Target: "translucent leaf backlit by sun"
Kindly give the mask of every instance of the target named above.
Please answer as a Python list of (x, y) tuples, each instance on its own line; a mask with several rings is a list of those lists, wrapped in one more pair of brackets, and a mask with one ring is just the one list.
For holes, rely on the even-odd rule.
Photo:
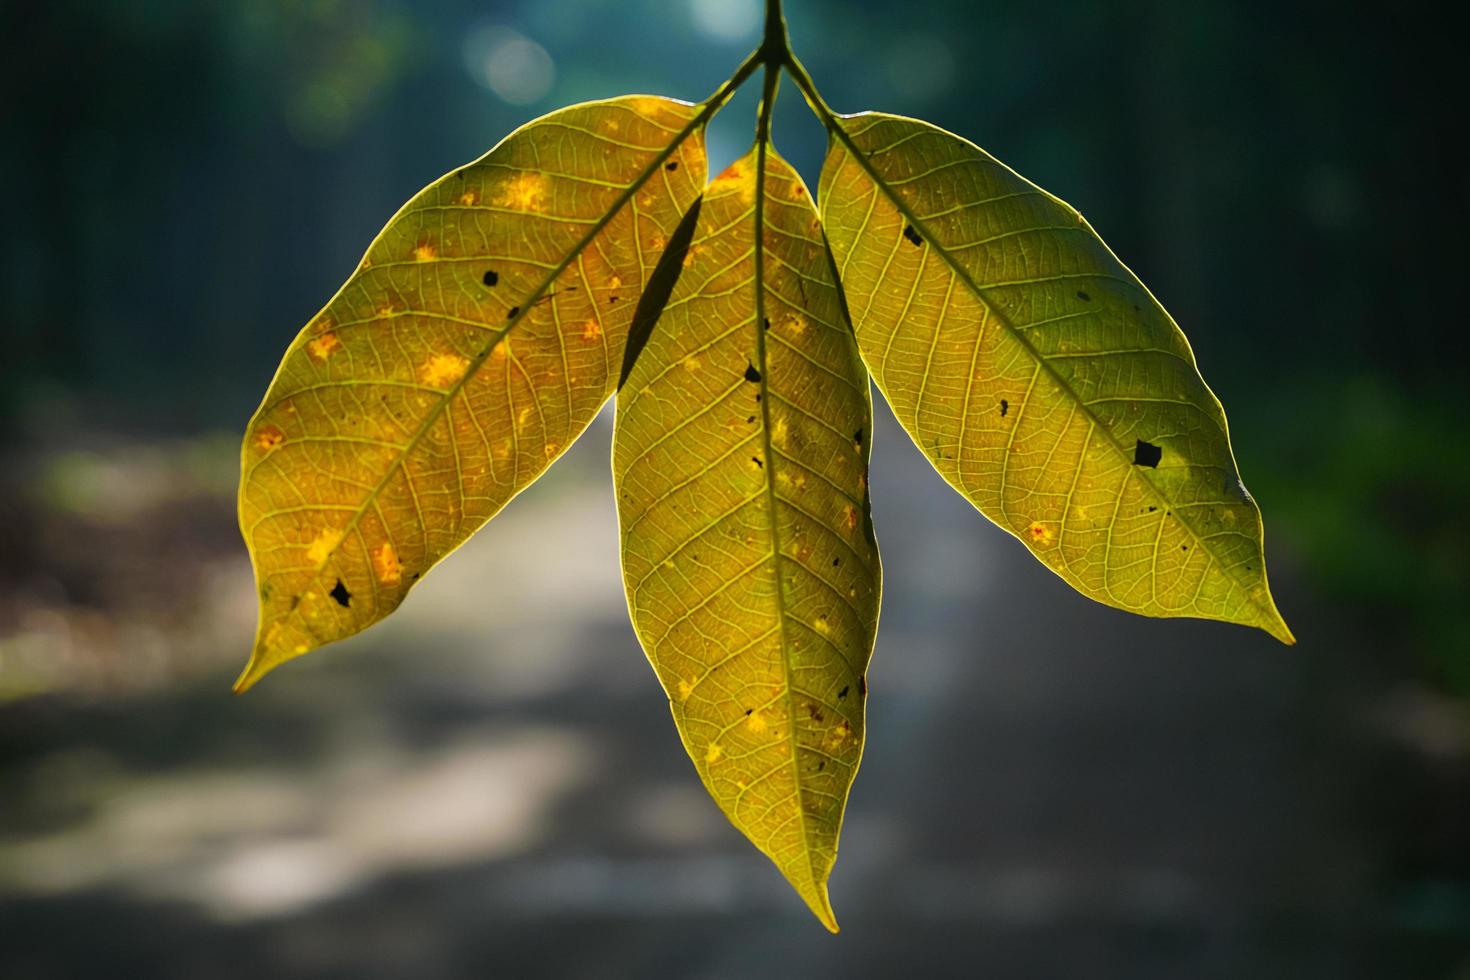
[(877, 625), (880, 570), (869, 514), (866, 472), (871, 425), (866, 372), (858, 358), (808, 191), (794, 170), (770, 150), (762, 168), (758, 149), (718, 176), (706, 195), (681, 277), (665, 310), (618, 398), (614, 458), (626, 589), (636, 631), (670, 699), (676, 726), (706, 787), (733, 823), (772, 859), (824, 924), (836, 930), (825, 886), (835, 857), (843, 809), (862, 749), (866, 669)]
[(875, 113), (831, 118), (833, 135), (819, 190), (823, 220), (847, 294), (861, 352), (897, 417), (940, 473), (981, 511), (1020, 539), (1048, 566), (1088, 597), (1145, 615), (1206, 617), (1251, 625), (1292, 642), (1267, 586), (1260, 517), (1235, 468), (1221, 406), (1200, 377), (1187, 341), (1171, 318), (1074, 209), (1028, 182), (969, 142), (922, 121)]
[(392, 612), (417, 580), (538, 476), (580, 434), (612, 392), (621, 366), (628, 326), (644, 284), (678, 219), (697, 197), (706, 172), (701, 107), (655, 97), (630, 97), (566, 108), (520, 128), (479, 160), (438, 180), (408, 202), (372, 244), (358, 269), (291, 345), (245, 437), (239, 507), (241, 524), (255, 564), (261, 610), (258, 634), (241, 689), (287, 659), (362, 630)]

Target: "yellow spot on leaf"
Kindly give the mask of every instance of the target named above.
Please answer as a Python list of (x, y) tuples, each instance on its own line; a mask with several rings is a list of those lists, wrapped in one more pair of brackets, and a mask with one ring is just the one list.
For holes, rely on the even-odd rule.
[(701, 365), (701, 361), (697, 358), (691, 355), (683, 359), (682, 366), (687, 370), (692, 372), (700, 369)]
[(430, 357), (421, 370), (421, 377), (425, 384), (435, 387), (446, 387), (458, 381), (465, 373), (469, 362), (466, 358), (451, 354), (437, 354)]
[(858, 524), (858, 513), (856, 508), (850, 504), (845, 504), (843, 508), (843, 518), (846, 528), (850, 531), (856, 528)]
[(473, 206), (478, 202), (479, 198), (478, 192), (474, 190), (466, 190), (458, 199), (460, 204), (466, 206)]
[(437, 257), (437, 250), (433, 245), (426, 242), (421, 242), (413, 249), (412, 256), (415, 261), (422, 262), (431, 261)]
[(1044, 547), (1049, 546), (1055, 541), (1055, 534), (1050, 525), (1040, 521), (1035, 521), (1026, 530), (1026, 537), (1033, 547)]
[(649, 241), (649, 248), (655, 251), (662, 251), (665, 247), (668, 241), (661, 235), (654, 235)]
[(705, 755), (705, 760), (706, 764), (712, 764), (718, 761), (723, 756), (723, 751), (719, 745), (714, 744), (710, 744)]
[(657, 98), (644, 96), (632, 99), (630, 105), (634, 112), (643, 117), (649, 119), (657, 120), (667, 113), (667, 104), (662, 100)]
[(814, 625), (817, 632), (824, 636), (829, 636), (831, 632), (831, 627), (828, 619), (824, 616), (819, 616), (815, 621)]
[(526, 211), (535, 211), (542, 209), (549, 185), (548, 177), (533, 173), (520, 173), (505, 183), (500, 190), (499, 203), (508, 207)]
[(387, 585), (397, 585), (402, 579), (402, 566), (391, 543), (385, 542), (372, 551), (372, 559), (375, 573), (381, 583)]
[(531, 413), (532, 409), (528, 406), (523, 408), (517, 413), (516, 420), (516, 426), (517, 430), (523, 429)]
[(560, 450), (560, 444), (553, 441), (545, 444), (544, 451), (547, 458), (550, 459), (554, 458)]
[(760, 712), (753, 712), (747, 717), (746, 726), (752, 733), (760, 733), (765, 732), (768, 726), (763, 716)]
[(681, 701), (687, 700), (693, 689), (694, 685), (693, 681), (686, 678), (681, 678), (678, 683), (678, 696)]
[(307, 345), (309, 354), (314, 358), (323, 362), (342, 346), (335, 333), (327, 332), (309, 341)]
[(786, 444), (788, 436), (788, 427), (785, 419), (778, 419), (773, 426), (771, 432), (772, 440), (776, 445), (784, 447)]
[(341, 541), (343, 536), (341, 532), (330, 529), (323, 529), (307, 548), (307, 560), (316, 567), (324, 564), (331, 553)]
[(593, 342), (599, 339), (602, 333), (600, 325), (595, 319), (588, 319), (583, 325), (581, 332), (581, 338), (587, 342)]
[(851, 727), (845, 719), (832, 729), (825, 740), (825, 746), (830, 750), (837, 750), (854, 734)]
[(737, 160), (718, 175), (713, 183), (712, 190), (738, 190), (741, 201), (748, 204), (754, 200), (755, 186), (754, 172), (745, 168), (742, 161)]
[(786, 331), (794, 335), (800, 335), (804, 333), (807, 327), (807, 321), (805, 317), (797, 313), (790, 313), (784, 318), (783, 325)]
[(256, 433), (255, 443), (260, 450), (268, 452), (276, 448), (284, 441), (285, 436), (282, 430), (274, 425), (267, 424), (259, 428)]

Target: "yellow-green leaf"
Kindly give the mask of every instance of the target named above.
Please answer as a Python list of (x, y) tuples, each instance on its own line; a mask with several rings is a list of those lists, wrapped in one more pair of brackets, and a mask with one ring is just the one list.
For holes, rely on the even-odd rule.
[(1113, 254), (1076, 210), (1022, 178), (969, 142), (922, 121), (876, 113), (837, 117), (820, 187), (821, 214), (846, 293), (861, 354), (903, 426), (945, 479), (990, 519), (1025, 542), (1039, 559), (1086, 596), (1143, 615), (1204, 617), (1251, 625), (1293, 642), (1267, 588), (1259, 511), (1240, 480), (1230, 448), (1223, 409), (1200, 377), (1185, 337), (1154, 297)]
[(415, 582), (545, 470), (584, 429), (614, 390), (629, 324), (647, 277), (681, 215), (697, 197), (706, 174), (702, 107), (656, 97), (627, 97), (562, 109), (520, 128), (479, 160), (436, 181), (409, 201), (374, 240), (360, 266), (290, 346), (244, 440), (239, 510), (260, 590), (260, 622), (251, 659), (236, 688), (242, 690), (285, 660), (364, 629), (395, 609)]
[(842, 812), (862, 749), (866, 670), (878, 621), (880, 562), (868, 515), (867, 466), (871, 424), (866, 373), (857, 355), (813, 206), (798, 174), (772, 151), (757, 149), (717, 177), (706, 193), (681, 279), (618, 398), (614, 454), (625, 584), (635, 629), (666, 691), (681, 738), (709, 792), (733, 823), (773, 860), (824, 925), (836, 929), (825, 886), (835, 857)]

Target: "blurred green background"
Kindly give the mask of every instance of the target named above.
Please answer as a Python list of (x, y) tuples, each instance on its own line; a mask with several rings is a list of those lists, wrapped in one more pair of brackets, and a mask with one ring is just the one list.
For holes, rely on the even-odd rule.
[[(998, 977), (1470, 977), (1470, 390), (1461, 287), (1470, 213), (1458, 41), (1435, 4), (994, 0), (787, 0), (794, 44), (833, 107), (913, 113), (968, 137), (1078, 208), (1175, 314), (1229, 415), (1242, 474), (1264, 510), (1273, 583), (1299, 647), (1216, 624), (1133, 620), (1077, 597), (945, 488), (880, 407), (872, 486), (888, 586), (873, 670), (869, 752), (855, 789), (832, 894), (846, 932), (830, 940), (704, 798), (627, 623), (619, 587), (604, 417), (548, 477), (443, 566), (390, 623), (275, 675), (248, 699), (227, 694), (254, 625), (249, 566), (232, 519), (238, 438), (287, 342), (338, 285), (399, 203), (528, 119), (569, 102), (640, 91), (702, 99), (759, 38), (759, 0), (301, 0), (0, 1), (0, 168), (5, 194), (0, 252), (0, 976), (618, 976), (988, 975)], [(789, 84), (777, 109), (776, 142), (815, 187), (824, 138)], [(710, 128), (712, 172), (747, 148), (756, 95), (749, 85)]]

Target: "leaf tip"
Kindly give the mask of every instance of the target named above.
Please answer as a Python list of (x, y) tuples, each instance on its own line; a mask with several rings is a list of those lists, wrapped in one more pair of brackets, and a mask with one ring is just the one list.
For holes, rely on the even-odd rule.
[(1296, 645), (1297, 641), (1291, 630), (1278, 612), (1273, 622), (1269, 622), (1265, 628), (1269, 634), (1285, 645), (1290, 646)]
[(279, 661), (269, 656), (265, 644), (258, 641), (244, 669), (234, 683), (232, 688), (233, 694), (242, 695), (252, 688), (275, 667), (279, 665)]
[(245, 668), (233, 684), (232, 690), (235, 695), (242, 695), (248, 691), (267, 673), (269, 668), (264, 667), (257, 657), (252, 656)]
[(814, 915), (828, 931), (834, 935), (840, 933), (840, 928), (831, 905), (827, 887), (825, 882), (816, 882), (811, 890), (799, 889), (799, 892)]

